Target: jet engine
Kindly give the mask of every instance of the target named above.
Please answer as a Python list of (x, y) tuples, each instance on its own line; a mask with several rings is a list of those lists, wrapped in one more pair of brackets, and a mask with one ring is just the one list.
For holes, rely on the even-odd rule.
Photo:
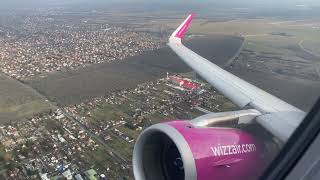
[(187, 121), (177, 120), (153, 125), (142, 132), (136, 142), (133, 154), (133, 165), (134, 175), (136, 180), (229, 180), (242, 179), (249, 180), (257, 179), (264, 169), (271, 156), (264, 143), (259, 138), (247, 131), (237, 128), (220, 127), (227, 123), (233, 123), (237, 124), (250, 123), (257, 116), (261, 114), (255, 110), (244, 110), (233, 112), (215, 113), (202, 116), (193, 120)]

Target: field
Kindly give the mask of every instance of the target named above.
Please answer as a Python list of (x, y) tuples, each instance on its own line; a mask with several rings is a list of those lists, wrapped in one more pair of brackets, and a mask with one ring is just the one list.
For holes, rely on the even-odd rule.
[(0, 75), (0, 124), (17, 120), (20, 120), (29, 117), (33, 115), (50, 109), (50, 106), (30, 88), (27, 87), (14, 80), (7, 78), (6, 76)]
[[(189, 32), (195, 34), (226, 34), (230, 35), (234, 34), (241, 35), (246, 38), (245, 48), (258, 52), (268, 52), (285, 54), (290, 55), (295, 55), (295, 52), (290, 51), (289, 47), (297, 45), (302, 39), (306, 45), (307, 44), (311, 51), (316, 53), (320, 51), (320, 46), (318, 46), (320, 42), (320, 26), (319, 24), (320, 20), (316, 19), (312, 20), (300, 20), (292, 21), (274, 18), (242, 19), (238, 19), (227, 21), (218, 22), (207, 19), (203, 19), (196, 17), (190, 28)], [(170, 20), (167, 26), (174, 28), (178, 26), (177, 22)]]
[[(134, 87), (137, 84), (157, 79), (165, 76), (167, 72), (172, 73), (177, 73), (190, 71), (190, 69), (167, 47), (154, 51), (148, 52), (135, 57), (130, 57), (121, 62), (98, 64), (74, 71), (61, 72), (50, 75), (45, 78), (40, 78), (27, 82), (33, 87), (53, 101), (58, 102), (63, 105), (75, 104), (94, 97), (104, 95), (105, 93), (121, 89)], [(225, 62), (228, 59), (237, 51), (242, 41), (240, 38), (234, 36), (216, 35), (204, 38), (195, 38), (188, 42), (187, 45), (193, 48), (203, 56), (221, 63)]]
[(319, 19), (297, 20), (291, 20), (272, 18), (262, 18), (258, 19), (240, 19), (222, 22), (212, 22), (204, 20), (195, 21), (190, 30), (191, 33), (200, 34), (222, 33), (225, 34), (238, 34), (245, 38), (243, 49), (239, 57), (232, 66), (227, 68), (231, 72), (281, 98), (306, 111), (310, 108), (319, 96), (320, 88), (320, 30)]
[[(187, 40), (186, 45), (204, 57), (223, 67), (229, 65), (228, 61), (237, 51), (245, 38), (242, 52), (240, 56), (241, 60), (236, 60), (228, 70), (250, 82), (305, 110), (309, 109), (319, 95), (320, 87), (320, 58), (317, 56), (319, 52), (320, 32), (316, 26), (317, 20), (307, 20), (291, 21), (279, 19), (241, 19), (226, 21), (216, 21), (208, 19), (196, 18), (191, 27), (189, 32), (194, 35), (200, 35)], [(107, 64), (94, 65), (86, 68), (73, 71), (55, 73), (45, 78), (40, 78), (27, 82), (50, 99), (63, 105), (75, 104), (87, 99), (105, 94), (105, 93), (120, 89), (133, 87), (134, 85), (165, 76), (166, 72), (173, 73), (187, 72), (191, 70), (168, 48), (166, 47), (159, 50), (128, 58), (124, 61)], [(142, 18), (132, 22), (136, 28), (144, 28), (149, 29), (153, 26), (175, 28), (180, 22), (178, 16), (172, 18), (159, 18), (155, 20), (149, 18), (143, 19), (147, 23), (141, 24)]]

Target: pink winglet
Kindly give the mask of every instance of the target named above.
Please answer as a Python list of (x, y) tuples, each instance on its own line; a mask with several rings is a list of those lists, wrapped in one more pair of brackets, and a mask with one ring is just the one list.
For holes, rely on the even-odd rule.
[(194, 15), (196, 14), (193, 13), (189, 15), (187, 19), (186, 19), (184, 23), (180, 29), (176, 34), (175, 37), (181, 38), (180, 39), (184, 37), (185, 33), (190, 25)]

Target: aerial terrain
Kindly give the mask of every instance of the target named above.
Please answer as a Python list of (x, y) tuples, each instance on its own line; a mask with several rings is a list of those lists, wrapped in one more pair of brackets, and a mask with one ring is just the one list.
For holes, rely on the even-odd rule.
[(236, 106), (193, 72), (167, 47), (166, 43), (169, 36), (190, 11), (196, 11), (197, 15), (184, 41), (185, 45), (204, 57), (228, 71), (307, 112), (319, 96), (320, 88), (320, 19), (317, 13), (320, 7), (316, 7), (306, 10), (294, 5), (291, 9), (276, 9), (272, 15), (268, 10), (256, 12), (255, 7), (239, 8), (226, 4), (217, 7), (201, 5), (197, 6), (169, 6), (162, 4), (156, 7), (150, 4), (140, 5), (133, 5), (129, 3), (125, 6), (105, 4), (98, 0), (97, 4), (54, 4), (50, 6), (36, 5), (11, 11), (9, 4), (7, 9), (3, 6), (0, 13), (0, 179), (59, 179), (80, 176), (90, 179), (133, 179), (131, 159), (133, 147), (136, 139), (142, 130), (153, 124), (169, 120), (182, 119), (188, 120), (210, 112), (231, 111), (239, 108)]

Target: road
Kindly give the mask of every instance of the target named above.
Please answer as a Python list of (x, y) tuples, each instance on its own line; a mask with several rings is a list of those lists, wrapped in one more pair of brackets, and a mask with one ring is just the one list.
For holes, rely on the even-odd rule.
[(309, 54), (310, 54), (316, 57), (320, 58), (320, 55), (305, 48), (303, 45), (304, 40), (301, 40), (298, 44), (301, 49)]
[(105, 148), (109, 153), (117, 162), (126, 166), (131, 165), (130, 162), (132, 162), (128, 160), (116, 151), (105, 142), (104, 139), (101, 138), (92, 132), (91, 130), (78, 120), (80, 117), (75, 116), (65, 111), (65, 110), (54, 103), (52, 102), (43, 95), (33, 88), (26, 84), (10, 77), (4, 74), (2, 75), (5, 76), (10, 79), (10, 80), (15, 81), (20, 84), (26, 88), (31, 90), (32, 91), (42, 99), (48, 103), (51, 107), (53, 109), (60, 109), (65, 116), (71, 120), (75, 122), (85, 131), (90, 135), (90, 137), (94, 139), (104, 146)]
[[(304, 40), (301, 40), (298, 44), (301, 49), (305, 52), (311, 55), (320, 59), (320, 55), (309, 50), (304, 47), (303, 44)], [(320, 78), (320, 62), (315, 62), (313, 61), (314, 66), (317, 73)]]
[(96, 140), (101, 144), (105, 146), (106, 150), (108, 151), (110, 155), (118, 161), (118, 163), (125, 163), (123, 164), (128, 165), (128, 160), (120, 154), (118, 153), (111, 147), (107, 144), (106, 144), (105, 140), (104, 140), (92, 132), (89, 128), (79, 121), (80, 117), (75, 115), (71, 114), (63, 109), (61, 108), (59, 108), (63, 113), (65, 116), (79, 124), (83, 130), (85, 130), (90, 136)]
[(245, 39), (246, 40), (244, 36), (241, 36), (244, 38), (241, 45), (238, 50), (233, 57), (230, 58), (224, 65), (224, 67), (229, 67), (239, 55), (241, 52), (245, 43)]
[(203, 108), (202, 108), (198, 106), (195, 107), (195, 108), (200, 111), (207, 114), (211, 113), (215, 113), (213, 112), (212, 112)]
[(263, 36), (267, 36), (269, 34), (253, 34), (245, 35), (241, 34), (241, 36), (243, 39), (242, 43), (238, 50), (233, 57), (230, 58), (224, 65), (224, 67), (229, 67), (239, 55), (241, 52), (245, 43), (246, 39), (246, 38), (251, 37)]

